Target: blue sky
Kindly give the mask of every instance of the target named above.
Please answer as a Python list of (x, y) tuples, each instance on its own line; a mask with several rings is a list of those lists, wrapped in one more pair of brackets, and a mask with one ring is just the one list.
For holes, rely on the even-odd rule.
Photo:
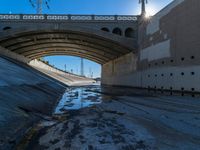
[[(50, 10), (48, 10), (44, 5), (43, 9), (43, 13), (48, 14), (83, 14), (116, 15), (135, 15), (140, 13), (140, 6), (138, 3), (139, 0), (50, 0)], [(30, 4), (29, 0), (0, 0), (0, 13), (2, 14), (13, 13), (22, 14), (27, 13), (32, 14), (36, 13), (36, 11)], [(50, 57), (46, 57), (45, 60), (47, 60), (52, 64), (61, 69), (65, 69), (64, 68), (65, 63), (69, 72), (72, 68), (74, 73), (80, 73), (80, 58), (68, 56), (52, 56)], [(147, 12), (148, 12), (152, 15), (164, 7), (168, 4), (174, 0), (148, 0), (149, 2), (147, 6)], [(84, 65), (85, 75), (88, 75), (90, 69), (94, 73), (94, 77), (99, 77), (100, 75), (101, 70), (101, 66), (93, 62), (86, 60), (84, 60)]]
[[(47, 9), (47, 7), (43, 7), (44, 9), (43, 13), (58, 14), (99, 14), (103, 15), (114, 14), (130, 15), (137, 14), (140, 12), (140, 6), (138, 3), (139, 0), (50, 0), (50, 10)], [(8, 12), (15, 13), (33, 13), (37, 12), (31, 7), (29, 0), (0, 0), (0, 13), (10, 13)], [(148, 0), (149, 2), (147, 7), (154, 8), (155, 8), (155, 11), (159, 10), (159, 9), (164, 7), (167, 4), (173, 0)], [(31, 0), (34, 1), (36, 0)]]

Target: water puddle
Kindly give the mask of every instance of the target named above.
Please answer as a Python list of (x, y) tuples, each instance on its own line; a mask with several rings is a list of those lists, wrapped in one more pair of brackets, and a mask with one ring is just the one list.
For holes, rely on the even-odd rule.
[[(94, 105), (99, 104), (102, 102), (101, 97), (101, 95), (92, 91), (93, 90), (89, 90), (88, 91), (88, 87), (81, 87), (77, 88), (68, 88), (64, 94), (63, 94), (62, 98), (59, 102), (54, 112), (54, 114), (62, 114), (66, 112), (68, 110), (76, 110), (87, 107), (90, 107)], [(89, 89), (98, 90), (99, 90), (99, 86), (95, 86), (91, 88), (91, 86)]]

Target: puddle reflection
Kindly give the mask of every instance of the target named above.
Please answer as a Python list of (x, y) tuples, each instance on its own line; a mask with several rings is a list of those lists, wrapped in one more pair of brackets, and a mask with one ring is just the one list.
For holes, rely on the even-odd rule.
[(99, 104), (102, 102), (101, 95), (92, 91), (100, 90), (100, 86), (94, 86), (92, 87), (88, 87), (72, 88), (68, 88), (64, 94), (62, 98), (59, 102), (55, 110), (54, 114), (60, 114), (64, 113), (68, 110), (75, 110), (80, 109), (86, 107), (90, 107), (94, 105)]

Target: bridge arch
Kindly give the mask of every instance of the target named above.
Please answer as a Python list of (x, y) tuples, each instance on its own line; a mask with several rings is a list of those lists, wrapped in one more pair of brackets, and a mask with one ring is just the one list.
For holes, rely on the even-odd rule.
[(17, 53), (23, 55), (32, 60), (38, 58), (46, 56), (57, 55), (66, 55), (82, 57), (91, 60), (100, 64), (103, 64), (109, 61), (119, 57), (136, 49), (132, 40), (128, 40), (124, 37), (120, 37), (111, 33), (102, 31), (97, 29), (95, 30), (81, 27), (69, 26), (41, 26), (37, 25), (39, 26), (34, 26), (30, 28), (29, 26), (20, 28), (13, 29), (6, 31), (0, 32), (0, 45), (5, 48)]
[(110, 32), (110, 30), (108, 28), (104, 27), (100, 29), (103, 31)]
[(125, 31), (125, 37), (131, 38), (135, 38), (135, 30), (134, 29), (129, 27), (129, 29), (128, 27)]
[(117, 28), (114, 28), (112, 33), (116, 34), (121, 36), (122, 34), (122, 30), (120, 28), (116, 27)]
[(12, 28), (10, 26), (6, 26), (1, 30), (10, 30)]

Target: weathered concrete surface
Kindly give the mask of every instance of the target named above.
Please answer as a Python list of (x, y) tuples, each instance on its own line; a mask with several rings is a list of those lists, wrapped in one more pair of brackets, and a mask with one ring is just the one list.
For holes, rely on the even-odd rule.
[[(94, 61), (100, 64), (107, 62), (132, 51), (137, 49), (137, 44), (137, 20), (132, 20), (128, 19), (119, 21), (120, 20), (108, 20), (110, 19), (96, 21), (82, 20), (60, 20), (32, 19), (35, 17), (42, 16), (46, 17), (46, 15), (25, 15), (24, 16), (33, 18), (31, 19), (24, 19), (20, 20), (10, 19), (3, 19), (2, 14), (0, 17), (0, 45), (12, 51), (22, 55), (33, 60), (44, 56), (55, 55), (69, 55), (83, 57), (90, 60)], [(131, 29), (132, 33), (127, 36), (126, 30)], [(118, 34), (112, 33), (116, 28), (120, 33)], [(104, 31), (103, 32), (102, 28), (107, 28), (111, 32)], [(15, 16), (14, 14), (6, 16)], [(117, 16), (110, 16), (115, 18)], [(94, 17), (93, 15), (88, 17)], [(107, 15), (106, 18), (110, 18)]]
[(180, 66), (173, 66), (163, 67), (151, 68), (144, 70), (137, 70), (137, 57), (132, 53), (131, 53), (114, 60), (107, 63), (102, 66), (102, 84), (106, 85), (121, 86), (125, 86), (142, 88), (158, 90), (162, 90), (162, 91), (166, 90), (170, 92), (173, 91), (178, 91), (184, 94), (187, 93), (191, 93), (191, 95), (196, 94), (198, 97), (200, 90), (199, 81), (200, 69), (200, 65)]
[(30, 60), (22, 55), (15, 53), (1, 46), (0, 47), (0, 55), (2, 55), (13, 59), (24, 63), (28, 63)]
[(131, 53), (104, 64), (102, 68), (102, 84), (138, 87), (170, 92), (177, 91), (181, 92), (181, 94), (190, 93), (193, 95), (200, 93), (200, 86), (199, 82), (200, 74), (200, 57), (199, 53), (200, 45), (200, 30), (199, 26), (200, 22), (200, 0), (176, 0), (174, 1), (151, 18), (142, 20), (139, 27), (139, 49), (136, 55)]
[[(50, 121), (44, 121), (39, 124), (39, 132), (26, 148), (29, 150), (34, 150), (43, 149), (52, 150), (56, 149), (63, 150), (197, 150), (200, 146), (200, 119), (199, 115), (200, 111), (200, 103), (198, 99), (187, 97), (155, 96), (152, 94), (148, 94), (143, 91), (130, 88), (96, 87), (83, 87), (78, 89), (74, 88), (67, 90), (67, 95), (62, 103), (58, 103), (58, 108), (62, 111), (61, 115), (57, 114), (58, 120), (54, 118)], [(97, 104), (89, 107), (87, 104), (92, 102)], [(76, 100), (80, 98), (80, 102)]]
[(30, 127), (34, 124), (34, 122), (42, 118), (46, 115), (50, 115), (55, 104), (60, 95), (64, 92), (65, 88), (64, 84), (61, 83), (39, 72), (27, 65), (4, 57), (0, 57), (0, 149), (10, 149), (19, 141), (21, 137), (27, 130)]

